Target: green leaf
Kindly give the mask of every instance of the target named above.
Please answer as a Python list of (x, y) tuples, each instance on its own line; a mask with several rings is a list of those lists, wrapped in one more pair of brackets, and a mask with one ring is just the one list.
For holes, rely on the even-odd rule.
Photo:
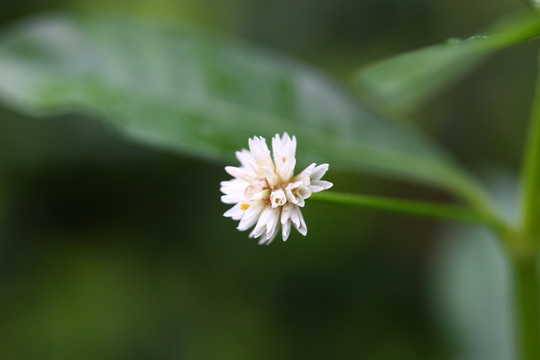
[[(461, 225), (452, 225), (435, 235), (434, 252), (431, 257), (429, 269), (432, 297), (438, 319), (444, 328), (449, 345), (456, 351), (452, 359), (482, 359), (507, 360), (516, 359), (515, 327), (514, 300), (511, 293), (515, 290), (515, 275), (512, 270), (508, 249), (503, 238), (498, 238), (495, 233), (478, 227)], [(506, 222), (515, 224), (520, 217), (519, 204), (516, 200), (520, 188), (517, 176), (506, 169), (493, 169), (480, 175), (486, 182)]]
[(540, 35), (540, 18), (533, 16), (521, 16), (516, 16), (497, 25), (487, 31), (492, 36), (474, 36), (465, 40), (456, 38), (447, 40), (444, 44), (431, 46), (386, 59), (367, 66), (359, 71), (355, 77), (355, 84), (362, 99), (373, 106), (388, 113), (401, 113), (413, 110), (447, 87), (453, 84), (463, 77), (489, 55), (499, 50), (536, 37)]
[(234, 162), (234, 151), (246, 147), (248, 138), (257, 135), (268, 137), (286, 131), (297, 136), (299, 163), (327, 162), (342, 169), (373, 172), (383, 175), (412, 179), (441, 186), (481, 208), (488, 201), (476, 183), (433, 143), (416, 131), (384, 120), (358, 103), (353, 96), (322, 75), (305, 66), (274, 54), (229, 42), (222, 42), (136, 20), (114, 17), (71, 17), (60, 15), (49, 15), (24, 22), (0, 36), (0, 101), (27, 114), (47, 115), (76, 111), (92, 116), (125, 138), (156, 147), (215, 160)]
[(509, 360), (514, 359), (515, 347), (513, 335), (513, 321), (511, 291), (512, 285), (509, 265), (504, 253), (491, 232), (475, 227), (460, 227), (448, 228), (435, 242), (435, 252), (429, 273), (431, 274), (431, 287), (435, 313), (444, 330), (447, 339), (451, 339), (447, 345), (455, 350), (454, 359), (480, 359)]
[(540, 1), (538, 0), (525, 0), (526, 3), (533, 9), (537, 11), (540, 11)]

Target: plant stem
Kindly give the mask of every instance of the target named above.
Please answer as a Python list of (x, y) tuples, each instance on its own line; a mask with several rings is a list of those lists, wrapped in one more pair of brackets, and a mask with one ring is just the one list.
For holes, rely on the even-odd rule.
[(537, 85), (528, 137), (523, 164), (523, 183), (522, 204), (523, 222), (522, 226), (524, 237), (527, 241), (531, 241), (537, 244), (540, 240), (540, 139), (540, 76), (538, 76)]
[(328, 191), (314, 194), (309, 199), (323, 202), (362, 207), (386, 211), (390, 211), (414, 215), (462, 222), (482, 224), (487, 225), (499, 232), (506, 232), (506, 225), (495, 218), (491, 216), (465, 207), (404, 200), (382, 197), (351, 194)]
[(511, 247), (514, 293), (514, 299), (517, 343), (519, 359), (526, 360), (540, 359), (540, 275), (538, 269), (540, 234), (540, 90), (540, 78), (538, 74), (537, 85), (523, 163), (522, 176), (522, 212), (523, 220), (521, 224), (521, 228), (517, 234), (508, 238)]
[(518, 352), (518, 359), (525, 360), (536, 360), (540, 359), (540, 283), (538, 277), (538, 257), (536, 255), (524, 257), (514, 256), (512, 260), (514, 295), (514, 302), (515, 330), (517, 338), (516, 344)]

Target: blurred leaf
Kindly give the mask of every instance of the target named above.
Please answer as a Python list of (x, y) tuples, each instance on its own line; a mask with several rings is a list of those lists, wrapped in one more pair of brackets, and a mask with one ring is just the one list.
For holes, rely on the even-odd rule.
[[(452, 225), (438, 235), (438, 245), (432, 260), (431, 282), (436, 313), (446, 332), (449, 347), (455, 353), (452, 359), (479, 359), (510, 360), (514, 358), (513, 317), (512, 280), (509, 263), (501, 244), (492, 232), (476, 227)], [(516, 201), (518, 192), (518, 181), (514, 174), (496, 169), (486, 176), (488, 185), (505, 218), (510, 222), (515, 222), (519, 213)]]
[(526, 3), (533, 8), (533, 9), (538, 10), (540, 9), (540, 1), (538, 0), (525, 0)]
[(471, 227), (456, 227), (444, 233), (440, 241), (438, 254), (434, 261), (434, 286), (438, 316), (448, 333), (446, 338), (454, 340), (449, 346), (455, 353), (453, 359), (482, 359), (505, 360), (513, 359), (514, 340), (512, 334), (513, 322), (510, 293), (510, 276), (507, 262), (492, 233), (482, 229)]
[(487, 31), (497, 35), (485, 36), (474, 36), (465, 40), (455, 38), (447, 40), (444, 44), (431, 46), (403, 54), (371, 64), (359, 71), (355, 78), (355, 82), (361, 97), (374, 106), (389, 113), (399, 113), (413, 110), (437, 93), (456, 82), (488, 56), (496, 51), (521, 42), (531, 39), (540, 35), (540, 21), (537, 17), (527, 16), (517, 16), (494, 27)]
[(419, 180), (444, 187), (472, 202), (482, 203), (484, 195), (472, 179), (455, 165), (445, 153), (418, 132), (385, 121), (362, 106), (352, 96), (323, 76), (305, 66), (269, 53), (227, 42), (217, 42), (188, 33), (176, 31), (147, 23), (118, 17), (69, 17), (57, 14), (30, 19), (0, 36), (0, 98), (4, 103), (25, 113), (42, 116), (76, 110), (95, 116), (112, 129), (129, 139), (157, 147), (211, 159), (233, 161), (234, 151), (246, 146), (248, 137), (259, 135), (269, 137), (278, 132), (288, 131), (298, 137), (300, 163), (327, 162), (352, 170), (367, 171)]

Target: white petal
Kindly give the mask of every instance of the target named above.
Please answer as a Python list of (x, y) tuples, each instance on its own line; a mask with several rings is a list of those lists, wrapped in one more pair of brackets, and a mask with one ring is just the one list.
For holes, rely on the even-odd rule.
[(226, 181), (222, 181), (220, 184), (220, 191), (227, 195), (232, 194), (237, 194), (244, 193), (246, 188), (246, 187), (250, 184), (242, 180), (237, 179), (233, 179), (233, 180)]
[(244, 215), (237, 228), (238, 230), (243, 231), (247, 230), (254, 225), (258, 220), (261, 213), (265, 207), (264, 201), (254, 203), (246, 210)]
[(287, 185), (285, 189), (285, 193), (287, 197), (288, 201), (295, 205), (304, 206), (304, 199), (298, 194), (298, 190), (303, 186), (303, 183), (300, 181)]
[(263, 234), (259, 242), (259, 244), (263, 244), (264, 243), (267, 245), (271, 243), (276, 236), (278, 232), (279, 228), (279, 209), (275, 209), (277, 210), (277, 214), (272, 218), (272, 223), (267, 224), (267, 230), (266, 234)]
[(235, 153), (237, 158), (240, 162), (243, 167), (249, 169), (254, 162), (255, 164), (255, 160), (253, 156), (249, 150), (243, 149), (242, 150)]
[(292, 209), (295, 205), (288, 203), (282, 207), (281, 218), (281, 223), (283, 224), (289, 220), (292, 212)]
[(272, 168), (268, 166), (263, 166), (263, 169), (265, 173), (267, 181), (269, 185), (269, 186), (273, 187), (279, 184), (279, 179)]
[[(297, 146), (297, 141), (295, 136), (293, 136), (290, 143), (289, 142), (287, 150), (290, 156), (295, 157), (296, 150)], [(288, 136), (288, 134), (286, 133), (284, 134)]]
[(249, 238), (256, 238), (260, 236), (264, 233), (266, 228), (265, 227), (261, 227), (259, 228), (255, 227), (251, 233), (249, 234)]
[(314, 168), (315, 168), (316, 164), (314, 163), (313, 163), (312, 164), (305, 168), (301, 173), (297, 175), (294, 179), (298, 181), (302, 181), (303, 184), (307, 186), (310, 182), (310, 177)]
[(293, 158), (295, 157), (296, 147), (296, 139), (294, 135), (291, 139), (287, 132), (284, 132), (283, 139), (283, 148), (284, 152), (287, 157)]
[(225, 169), (227, 173), (236, 178), (244, 180), (249, 182), (250, 181), (256, 177), (256, 174), (252, 171), (242, 167), (238, 167), (228, 166)]
[(305, 236), (307, 233), (307, 227), (300, 209), (296, 206), (294, 210), (295, 215), (294, 218), (298, 219), (295, 223), (293, 219), (294, 224), (297, 229), (301, 234)]
[(240, 220), (245, 215), (245, 211), (241, 209), (241, 205), (242, 204), (238, 203), (226, 212), (224, 214), (225, 217), (230, 217), (234, 220)]
[(284, 153), (284, 146), (279, 134), (276, 134), (272, 139), (272, 150), (274, 158), (274, 162), (276, 162), (276, 157), (282, 156)]
[(299, 212), (301, 214), (298, 207), (294, 205), (291, 207), (290, 214), (290, 218), (292, 222), (295, 226), (296, 228), (300, 227), (301, 223), (300, 222)]
[(267, 228), (267, 233), (272, 233), (277, 227), (279, 222), (281, 209), (272, 209), (272, 212), (270, 217), (266, 224)]
[(295, 204), (297, 200), (291, 189), (290, 185), (288, 185), (285, 189), (285, 193), (289, 202), (292, 204)]
[(268, 233), (263, 236), (259, 241), (258, 244), (261, 245), (263, 244), (268, 245), (273, 241), (276, 236), (278, 232), (278, 231), (277, 227), (272, 233)]
[(266, 206), (262, 212), (252, 233), (253, 237), (257, 237), (264, 233), (270, 228), (271, 228), (275, 218), (276, 222), (279, 215), (279, 209), (274, 209), (270, 206)]
[(315, 180), (320, 180), (328, 170), (329, 166), (328, 164), (322, 164), (314, 168), (310, 176), (312, 181)]
[(270, 196), (271, 206), (274, 208), (278, 208), (276, 207), (282, 206), (287, 202), (287, 198), (284, 191), (281, 189), (279, 189), (272, 192)]
[(229, 195), (225, 195), (221, 196), (221, 201), (226, 204), (235, 204), (243, 201), (244, 199), (243, 195), (237, 194), (227, 194)]
[(308, 187), (305, 186), (298, 190), (298, 194), (304, 199), (306, 199), (310, 197), (312, 193), (312, 190)]
[(282, 224), (282, 237), (283, 241), (286, 241), (288, 238), (290, 234), (291, 226), (292, 224), (290, 220), (286, 221)]
[(247, 218), (249, 217), (244, 216), (241, 220), (238, 226), (237, 225), (237, 230), (242, 231), (248, 230), (250, 228), (257, 222), (257, 216), (251, 217)]
[(271, 195), (269, 190), (267, 189), (255, 193), (249, 197), (249, 200), (252, 201), (257, 201), (261, 200), (266, 199)]
[(318, 181), (313, 181), (310, 186), (310, 188), (313, 193), (318, 192), (331, 188), (333, 185), (332, 183), (327, 181), (321, 180), (316, 180)]
[(280, 171), (280, 176), (283, 180), (285, 182), (289, 182), (292, 177), (294, 173), (294, 169), (296, 164), (296, 160), (293, 156), (293, 158), (288, 158), (284, 164), (282, 164), (282, 167)]
[(296, 163), (295, 155), (296, 147), (296, 140), (293, 136), (293, 141), (286, 132), (281, 140), (278, 133), (272, 140), (273, 157), (276, 170), (276, 174), (280, 177), (283, 182), (288, 182), (292, 176), (294, 172), (294, 168)]
[(286, 131), (283, 135), (283, 138), (280, 138), (279, 134), (276, 134), (272, 141), (272, 146), (274, 154), (281, 158), (283, 156), (291, 158), (295, 156), (296, 146), (296, 140), (294, 136), (292, 140)]
[(287, 158), (283, 157), (276, 160), (275, 167), (276, 165), (276, 173), (283, 183), (289, 183), (294, 173), (294, 169), (296, 164), (296, 158)]
[(249, 140), (249, 144), (250, 150), (256, 162), (259, 169), (258, 174), (262, 175), (263, 166), (268, 166), (273, 168), (273, 164), (268, 147), (264, 138), (260, 137), (255, 137)]

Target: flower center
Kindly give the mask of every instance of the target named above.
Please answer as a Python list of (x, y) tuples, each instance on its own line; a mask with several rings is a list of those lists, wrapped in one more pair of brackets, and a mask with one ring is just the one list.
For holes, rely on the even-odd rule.
[(287, 201), (286, 195), (283, 189), (282, 188), (278, 188), (278, 189), (271, 192), (270, 197), (270, 202), (273, 208), (274, 208), (285, 205)]
[[(289, 203), (300, 206), (304, 206), (304, 200), (311, 195), (310, 189), (301, 181), (294, 181), (294, 178), (286, 181), (279, 177), (275, 179), (269, 179), (267, 173), (267, 177), (260, 177), (250, 183), (250, 184), (245, 190), (244, 197), (251, 202), (262, 201), (273, 208), (281, 207)], [(246, 204), (241, 204), (241, 210), (245, 211), (248, 208), (243, 206)]]

